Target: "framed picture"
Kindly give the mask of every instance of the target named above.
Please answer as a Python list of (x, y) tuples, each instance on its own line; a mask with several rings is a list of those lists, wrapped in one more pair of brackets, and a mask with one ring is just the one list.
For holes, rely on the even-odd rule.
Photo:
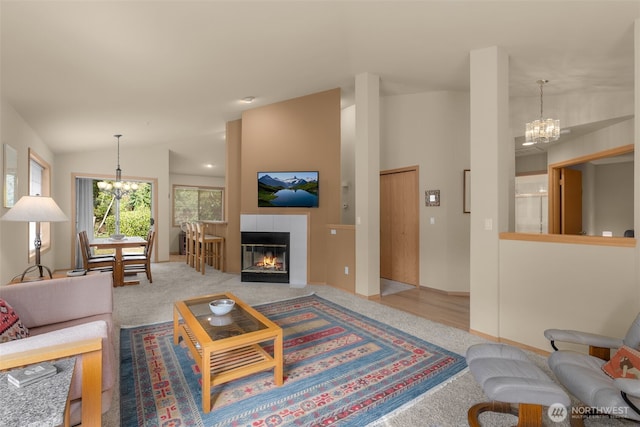
[(426, 191), (425, 192), (425, 206), (440, 206), (440, 190), (428, 190)]
[(10, 208), (14, 206), (17, 196), (18, 184), (17, 186), (18, 172), (17, 168), (18, 166), (17, 151), (12, 147), (5, 143), (3, 146), (3, 156), (4, 162), (3, 166), (4, 180), (4, 187), (3, 191), (4, 197), (4, 207)]
[(470, 213), (471, 209), (471, 201), (470, 197), (471, 185), (471, 174), (470, 169), (465, 169), (463, 172), (463, 213)]

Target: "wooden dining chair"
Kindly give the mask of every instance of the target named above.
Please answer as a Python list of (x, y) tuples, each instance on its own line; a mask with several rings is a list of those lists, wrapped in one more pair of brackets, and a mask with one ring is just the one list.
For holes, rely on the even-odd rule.
[(87, 233), (84, 230), (78, 233), (81, 254), (83, 259), (83, 268), (88, 271), (90, 270), (95, 271), (113, 271), (115, 263), (115, 257), (110, 255), (93, 255)]
[(202, 223), (196, 223), (196, 269), (205, 274), (206, 265), (210, 265), (219, 270), (222, 270), (223, 259), (222, 257), (224, 238), (219, 236), (208, 234), (206, 232), (206, 226)]
[(156, 231), (150, 230), (147, 236), (147, 244), (145, 245), (143, 254), (139, 254), (123, 255), (124, 274), (142, 273), (143, 271), (150, 283), (152, 283), (151, 260)]
[(196, 239), (195, 230), (195, 226), (192, 222), (187, 222), (186, 225), (187, 230), (186, 231), (186, 263), (192, 267), (195, 267), (195, 243)]

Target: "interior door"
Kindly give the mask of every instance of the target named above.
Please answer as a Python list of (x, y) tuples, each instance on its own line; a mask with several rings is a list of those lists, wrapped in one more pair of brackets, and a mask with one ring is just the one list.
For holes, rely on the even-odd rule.
[(419, 225), (418, 174), (417, 167), (380, 172), (380, 261), (381, 277), (391, 280), (419, 286)]
[(578, 170), (566, 168), (561, 168), (561, 220), (562, 234), (572, 234), (577, 235), (582, 234), (583, 230), (582, 223), (582, 173)]

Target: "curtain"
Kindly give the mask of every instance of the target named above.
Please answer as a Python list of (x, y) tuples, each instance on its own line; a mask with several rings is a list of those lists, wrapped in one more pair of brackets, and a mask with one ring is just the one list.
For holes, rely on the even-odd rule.
[[(93, 187), (93, 179), (89, 178), (76, 178), (76, 222), (75, 226), (76, 232), (76, 236), (81, 231), (86, 231), (89, 239), (92, 239), (94, 234)], [(79, 239), (76, 239), (76, 245), (75, 268), (82, 268), (83, 264), (82, 255), (80, 251)]]

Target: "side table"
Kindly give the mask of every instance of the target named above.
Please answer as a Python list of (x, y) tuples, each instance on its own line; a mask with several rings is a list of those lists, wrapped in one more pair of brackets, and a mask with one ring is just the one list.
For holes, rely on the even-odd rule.
[(0, 418), (2, 426), (11, 427), (19, 427), (27, 425), (35, 425), (43, 427), (54, 427), (62, 425), (69, 426), (69, 391), (76, 361), (75, 356), (51, 362), (58, 370), (57, 374), (27, 386), (17, 387), (7, 381), (8, 371), (0, 372)]

